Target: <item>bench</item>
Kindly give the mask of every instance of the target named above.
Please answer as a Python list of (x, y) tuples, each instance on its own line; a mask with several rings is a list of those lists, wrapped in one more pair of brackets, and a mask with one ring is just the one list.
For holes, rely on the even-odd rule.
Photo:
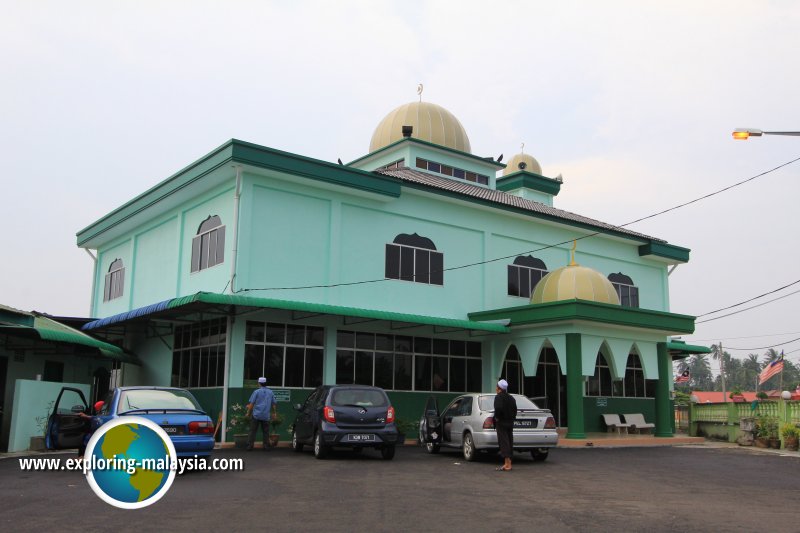
[(608, 432), (611, 432), (612, 430), (616, 430), (617, 434), (620, 434), (623, 428), (627, 434), (630, 423), (623, 423), (620, 419), (619, 415), (615, 414), (602, 414)]
[(651, 430), (655, 428), (655, 424), (646, 422), (644, 416), (640, 412), (635, 414), (624, 414), (623, 416), (627, 424), (628, 423), (632, 430), (638, 433), (642, 433), (642, 430)]

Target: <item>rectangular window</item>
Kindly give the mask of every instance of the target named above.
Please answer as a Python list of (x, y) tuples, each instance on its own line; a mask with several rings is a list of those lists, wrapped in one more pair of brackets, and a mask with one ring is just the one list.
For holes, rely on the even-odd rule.
[(439, 163), (431, 162), (429, 160), (428, 165), (428, 170), (435, 172), (440, 172), (441, 166)]
[(465, 171), (461, 169), (455, 168), (453, 170), (453, 177), (455, 177), (461, 179), (465, 179)]
[(385, 277), (389, 279), (397, 279), (429, 284), (443, 285), (443, 253), (437, 251), (390, 243), (386, 245)]
[(224, 262), (225, 225), (214, 228), (198, 235), (193, 238), (192, 243), (191, 272), (197, 272)]
[[(224, 385), (225, 347), (227, 322), (225, 317), (176, 327), (174, 332), (172, 372), (171, 383), (173, 387), (192, 388), (219, 387)], [(245, 346), (244, 371), (246, 375), (262, 372), (263, 355), (256, 349)]]
[(488, 185), (489, 181), (489, 177), (484, 175), (477, 175), (477, 182), (483, 185)]
[[(245, 349), (244, 376), (245, 386), (254, 386), (258, 377), (265, 376), (270, 386), (283, 387), (315, 387), (322, 384), (323, 368), (323, 356), (324, 328), (301, 325), (247, 321), (245, 329)], [(337, 358), (337, 376), (339, 371), (339, 363)]]
[(427, 161), (423, 159), (418, 157), (417, 159), (416, 157), (416, 165), (418, 168), (427, 169), (428, 167), (428, 163)]

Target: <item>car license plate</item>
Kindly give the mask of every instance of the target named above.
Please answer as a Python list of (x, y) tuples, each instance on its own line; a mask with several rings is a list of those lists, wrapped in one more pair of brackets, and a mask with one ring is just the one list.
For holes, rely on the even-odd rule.
[(371, 434), (351, 434), (347, 437), (349, 442), (370, 442), (375, 440), (375, 435)]
[(168, 434), (170, 435), (174, 435), (183, 434), (183, 428), (180, 426), (170, 425), (168, 426), (161, 426), (164, 431)]
[(520, 420), (518, 419), (514, 421), (514, 428), (533, 428), (537, 427), (537, 420), (533, 419), (528, 419)]

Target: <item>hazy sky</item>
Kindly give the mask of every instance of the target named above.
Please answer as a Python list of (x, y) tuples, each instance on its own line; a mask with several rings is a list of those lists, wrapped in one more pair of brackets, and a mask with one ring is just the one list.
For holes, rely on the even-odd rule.
[[(514, 155), (523, 141), (548, 176), (565, 176), (555, 206), (619, 225), (703, 195), (800, 157), (800, 137), (768, 137), (734, 142), (729, 133), (738, 126), (775, 130), (800, 130), (799, 85), (800, 3), (788, 1), (584, 2), (374, 2), (244, 2), (222, 2), (41, 2), (7, 2), (0, 20), (0, 143), (3, 221), (0, 302), (20, 309), (83, 317), (88, 314), (93, 260), (75, 245), (75, 233), (229, 139), (236, 138), (329, 161), (350, 161), (366, 153), (373, 129), (390, 109), (415, 99), (417, 83), (425, 83), (424, 99), (446, 107), (460, 119), (478, 156)], [(797, 204), (800, 193), (800, 161), (713, 198), (629, 227), (692, 249), (690, 263), (678, 267), (670, 277), (672, 312), (698, 315), (744, 300), (800, 279)], [(732, 348), (761, 348), (800, 337), (799, 293), (751, 311), (697, 325), (696, 334), (684, 339), (706, 345), (719, 341)], [(800, 361), (800, 341), (782, 346), (794, 361)], [(799, 284), (772, 297), (800, 289)], [(743, 357), (749, 350), (730, 350)]]

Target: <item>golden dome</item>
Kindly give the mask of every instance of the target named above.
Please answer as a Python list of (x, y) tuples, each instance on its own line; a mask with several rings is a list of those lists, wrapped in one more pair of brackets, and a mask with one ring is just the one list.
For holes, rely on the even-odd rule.
[(567, 300), (577, 299), (619, 305), (620, 303), (616, 292), (611, 282), (600, 273), (590, 268), (572, 264), (553, 271), (542, 278), (536, 286), (531, 297), (530, 303), (536, 304)]
[(503, 171), (503, 176), (523, 170), (537, 174), (542, 175), (542, 170), (540, 165), (536, 159), (527, 154), (520, 153), (513, 156)]
[(403, 138), (402, 125), (413, 126), (412, 137), (456, 150), (471, 153), (470, 142), (462, 125), (454, 115), (442, 107), (428, 102), (411, 102), (394, 109), (379, 123), (374, 132), (370, 144), (369, 151), (373, 152)]

